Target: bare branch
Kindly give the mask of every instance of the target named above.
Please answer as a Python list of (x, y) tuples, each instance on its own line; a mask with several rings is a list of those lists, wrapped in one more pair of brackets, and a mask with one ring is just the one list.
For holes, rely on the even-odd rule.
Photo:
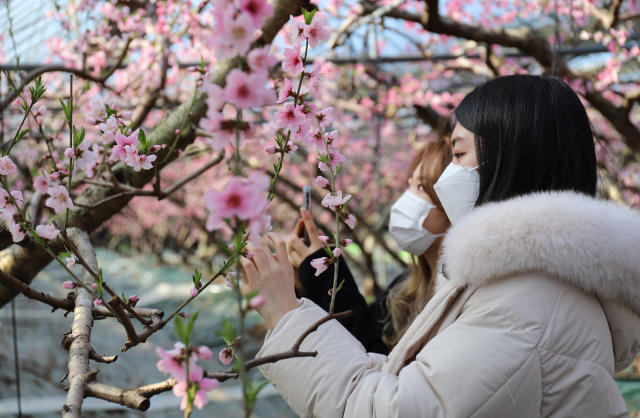
[(117, 360), (118, 356), (106, 356), (97, 354), (97, 353), (92, 347), (90, 350), (89, 357), (90, 359), (95, 361), (101, 363), (109, 364), (114, 362)]
[(18, 291), (28, 298), (40, 301), (52, 307), (54, 311), (57, 309), (61, 309), (67, 312), (74, 311), (75, 303), (72, 297), (73, 293), (70, 293), (68, 297), (64, 299), (58, 298), (45, 293), (36, 291), (16, 278), (0, 270), (0, 281), (10, 286)]
[(87, 397), (97, 398), (122, 405), (136, 410), (145, 411), (150, 407), (150, 400), (140, 394), (138, 390), (132, 389), (128, 390), (117, 388), (100, 383), (90, 383), (86, 385), (85, 391)]
[[(133, 308), (134, 311), (140, 316), (144, 318), (149, 318), (152, 316), (157, 316), (161, 318), (164, 316), (164, 312), (158, 309), (144, 308)], [(115, 317), (106, 307), (102, 306), (97, 306), (99, 307), (94, 308), (94, 316), (109, 317)], [(126, 313), (131, 318), (135, 317), (129, 312)]]

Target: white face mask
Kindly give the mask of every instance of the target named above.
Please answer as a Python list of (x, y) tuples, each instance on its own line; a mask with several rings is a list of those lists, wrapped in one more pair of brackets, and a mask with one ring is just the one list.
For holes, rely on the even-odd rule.
[(434, 186), (434, 189), (451, 223), (454, 224), (468, 213), (473, 208), (478, 197), (480, 179), (479, 174), (476, 170), (479, 166), (474, 168), (469, 166), (465, 167), (451, 163), (444, 171)]
[(429, 248), (436, 238), (442, 235), (434, 235), (423, 227), (423, 223), (432, 208), (437, 207), (412, 192), (407, 190), (403, 194), (393, 205), (391, 209), (389, 225), (389, 230), (400, 248), (414, 255), (421, 255)]

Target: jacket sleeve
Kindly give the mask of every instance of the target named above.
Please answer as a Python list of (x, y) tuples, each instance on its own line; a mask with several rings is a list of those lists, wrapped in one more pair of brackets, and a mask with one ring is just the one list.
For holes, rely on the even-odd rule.
[[(306, 338), (300, 350), (317, 350), (318, 354), (315, 358), (294, 358), (260, 366), (261, 371), (300, 417), (329, 418), (446, 418), (476, 418), (539, 417), (541, 397), (539, 356), (531, 339), (498, 311), (480, 309), (461, 318), (432, 340), (420, 351), (416, 359), (402, 369), (399, 376), (382, 372), (381, 355), (367, 355), (362, 346), (347, 330), (334, 320), (324, 324)], [(257, 358), (288, 350), (302, 332), (326, 313), (311, 301), (303, 299), (300, 307), (278, 333), (267, 340)]]
[[(338, 285), (344, 279), (344, 283), (336, 298), (335, 313), (350, 310), (354, 311), (352, 315), (339, 321), (356, 339), (362, 343), (367, 351), (388, 354), (388, 348), (383, 342), (378, 331), (379, 311), (369, 307), (359, 290), (352, 274), (344, 258), (340, 256), (338, 271)], [(331, 298), (327, 291), (333, 287), (334, 273), (334, 265), (330, 265), (327, 269), (318, 276), (315, 276), (315, 268), (310, 265), (311, 260), (327, 256), (322, 248), (308, 257), (299, 265), (298, 275), (304, 290), (304, 296), (326, 311), (329, 310)]]

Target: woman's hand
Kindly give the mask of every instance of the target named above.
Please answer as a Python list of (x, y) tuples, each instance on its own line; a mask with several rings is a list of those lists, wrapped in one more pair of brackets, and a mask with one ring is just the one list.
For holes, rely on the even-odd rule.
[(251, 260), (240, 256), (240, 262), (242, 266), (242, 277), (243, 283), (241, 289), (242, 293), (245, 297), (255, 289), (259, 290), (259, 294), (265, 297), (265, 302), (258, 310), (259, 314), (263, 317), (268, 328), (273, 330), (283, 316), (290, 311), (298, 308), (299, 306), (294, 290), (294, 280), (293, 269), (288, 259), (286, 243), (279, 234), (271, 233), (267, 236), (275, 246), (276, 250), (275, 257), (271, 252), (266, 241), (257, 247), (248, 242), (246, 249), (255, 254)]
[[(319, 233), (311, 215), (306, 209), (302, 208), (300, 210), (302, 219), (297, 222), (294, 232), (289, 239), (288, 256), (289, 262), (294, 268), (298, 268), (304, 259), (325, 246), (319, 238)], [(310, 246), (306, 245), (303, 238), (305, 227), (310, 241)]]

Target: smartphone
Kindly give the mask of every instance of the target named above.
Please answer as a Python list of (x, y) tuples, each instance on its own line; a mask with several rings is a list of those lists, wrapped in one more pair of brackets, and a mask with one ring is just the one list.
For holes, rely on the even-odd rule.
[[(303, 198), (304, 202), (303, 205), (306, 210), (310, 212), (311, 196), (311, 186), (307, 185), (303, 187)], [(310, 245), (310, 241), (306, 228), (304, 230), (304, 239), (305, 245), (309, 246)]]

